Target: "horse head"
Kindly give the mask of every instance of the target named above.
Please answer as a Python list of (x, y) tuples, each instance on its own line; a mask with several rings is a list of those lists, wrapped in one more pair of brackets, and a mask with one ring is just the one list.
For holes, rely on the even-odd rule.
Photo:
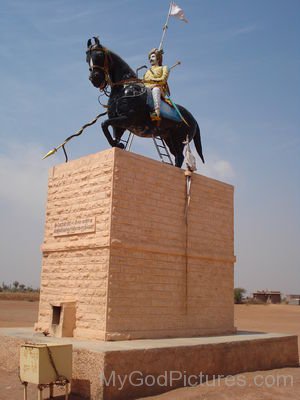
[(89, 70), (90, 72), (89, 79), (94, 86), (102, 90), (110, 83), (109, 66), (108, 62), (109, 54), (107, 49), (100, 44), (98, 37), (93, 37), (93, 40), (89, 39), (87, 43), (86, 60), (89, 65)]

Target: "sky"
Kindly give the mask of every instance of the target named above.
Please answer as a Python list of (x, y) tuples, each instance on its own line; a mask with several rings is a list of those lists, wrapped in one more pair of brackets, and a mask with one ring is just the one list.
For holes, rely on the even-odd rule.
[[(185, 13), (188, 23), (171, 18), (164, 45), (164, 63), (170, 66), (180, 59), (181, 64), (172, 71), (169, 80), (172, 99), (190, 110), (199, 123), (206, 162), (204, 167), (197, 157), (198, 173), (233, 184), (235, 188), (235, 286), (246, 288), (250, 294), (255, 289), (280, 290), (284, 293), (300, 293), (300, 131), (300, 47), (299, 0), (177, 0)], [(99, 36), (101, 43), (124, 58), (134, 69), (146, 63), (148, 51), (159, 44), (169, 4), (166, 0), (86, 0), (1, 0), (0, 15), (0, 222), (0, 282), (10, 283), (15, 280), (34, 287), (39, 287), (41, 264), (40, 246), (43, 240), (48, 168), (65, 161), (61, 151), (43, 162), (42, 156), (103, 110), (98, 101), (99, 92), (88, 82), (88, 67), (85, 61), (86, 41), (93, 36)], [(73, 159), (109, 148), (99, 122), (67, 145), (69, 157)], [(158, 160), (151, 140), (134, 138), (132, 151)]]

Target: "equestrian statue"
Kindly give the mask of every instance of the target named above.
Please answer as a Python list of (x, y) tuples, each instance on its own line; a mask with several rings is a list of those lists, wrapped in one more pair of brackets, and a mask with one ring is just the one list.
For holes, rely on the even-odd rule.
[[(105, 92), (109, 86), (111, 90), (107, 106), (108, 119), (102, 122), (102, 129), (110, 145), (114, 147), (125, 148), (120, 141), (124, 132), (128, 130), (137, 136), (144, 137), (160, 136), (165, 142), (175, 158), (175, 166), (181, 167), (184, 160), (183, 150), (185, 145), (193, 139), (197, 152), (204, 163), (199, 125), (188, 110), (166, 98), (165, 95), (169, 93), (167, 82), (169, 71), (168, 67), (162, 65), (162, 50), (154, 49), (150, 51), (149, 56), (151, 67), (145, 74), (143, 79), (138, 79), (137, 75), (122, 58), (102, 45), (97, 37), (87, 41), (86, 59), (90, 72), (89, 79), (94, 86)], [(112, 136), (109, 130), (110, 126), (113, 130)]]
[(141, 79), (138, 78), (138, 71), (147, 66), (139, 67), (135, 73), (126, 62), (118, 55), (101, 44), (97, 36), (87, 41), (86, 60), (89, 66), (89, 79), (95, 87), (108, 96), (107, 112), (100, 113), (92, 122), (86, 124), (76, 133), (67, 138), (62, 144), (47, 153), (44, 158), (48, 157), (56, 152), (59, 148), (63, 149), (67, 163), (68, 159), (65, 147), (68, 141), (82, 133), (85, 128), (92, 125), (101, 117), (107, 114), (108, 118), (102, 122), (102, 129), (110, 145), (114, 147), (124, 148), (122, 141), (122, 136), (126, 130), (140, 137), (160, 137), (168, 147), (175, 159), (175, 166), (181, 167), (184, 160), (183, 150), (186, 145), (189, 152), (189, 143), (193, 140), (198, 154), (204, 164), (199, 126), (192, 114), (182, 106), (171, 101), (168, 80), (171, 68), (181, 63), (178, 62), (170, 68), (163, 64), (163, 52), (162, 45), (168, 26), (169, 17), (173, 16), (187, 22), (182, 9), (171, 1), (166, 23), (163, 28), (163, 34), (159, 47), (151, 50), (148, 55), (150, 67)]

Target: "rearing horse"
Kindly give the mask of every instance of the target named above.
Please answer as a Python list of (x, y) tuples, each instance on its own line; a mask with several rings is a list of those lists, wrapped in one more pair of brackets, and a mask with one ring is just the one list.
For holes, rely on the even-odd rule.
[[(124, 148), (123, 144), (119, 142), (126, 129), (138, 136), (145, 137), (160, 136), (166, 143), (175, 158), (175, 165), (180, 168), (184, 160), (183, 151), (187, 138), (189, 142), (193, 139), (197, 152), (204, 163), (201, 143), (200, 130), (197, 122), (190, 112), (178, 104), (177, 107), (186, 122), (181, 119), (175, 120), (163, 117), (159, 126), (151, 120), (150, 115), (151, 110), (147, 102), (147, 89), (135, 73), (123, 59), (100, 44), (99, 39), (94, 37), (94, 44), (90, 38), (87, 43), (86, 61), (89, 65), (90, 74), (89, 78), (93, 85), (101, 90), (105, 90), (108, 85), (111, 89), (108, 102), (108, 119), (102, 123), (102, 129), (110, 145)], [(113, 129), (113, 138), (109, 130), (110, 125)]]

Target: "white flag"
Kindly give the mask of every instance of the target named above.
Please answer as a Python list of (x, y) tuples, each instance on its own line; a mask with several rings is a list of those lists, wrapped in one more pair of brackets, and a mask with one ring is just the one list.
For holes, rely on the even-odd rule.
[(171, 4), (170, 15), (180, 19), (181, 20), (187, 23), (188, 22), (186, 18), (185, 17), (183, 10), (177, 5), (173, 2)]

